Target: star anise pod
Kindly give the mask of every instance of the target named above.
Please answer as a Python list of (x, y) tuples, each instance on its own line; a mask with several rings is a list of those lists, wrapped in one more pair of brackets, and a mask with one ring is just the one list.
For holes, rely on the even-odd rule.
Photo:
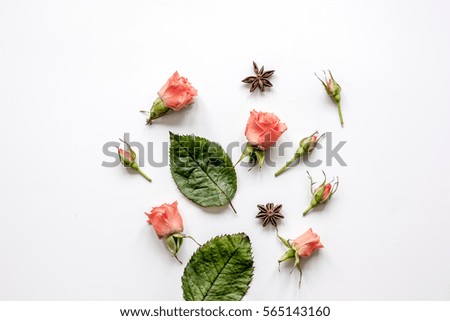
[(273, 87), (272, 83), (268, 80), (273, 74), (275, 70), (264, 71), (264, 66), (262, 66), (259, 70), (257, 64), (253, 61), (253, 66), (256, 77), (254, 76), (250, 76), (242, 80), (242, 82), (246, 83), (251, 84), (250, 92), (252, 92), (257, 88), (261, 89), (260, 90), (260, 91), (264, 91), (266, 86), (267, 87)]
[(280, 212), (282, 208), (281, 204), (275, 206), (273, 203), (268, 203), (264, 206), (265, 205), (257, 205), (259, 212), (256, 216), (256, 218), (259, 218), (263, 220), (263, 227), (270, 223), (274, 226), (277, 227), (277, 220), (279, 219), (283, 219), (284, 215)]

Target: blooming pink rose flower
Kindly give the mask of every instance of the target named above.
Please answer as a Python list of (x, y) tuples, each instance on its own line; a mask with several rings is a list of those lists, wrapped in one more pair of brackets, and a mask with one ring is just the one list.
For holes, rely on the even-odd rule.
[(159, 96), (162, 100), (165, 106), (174, 110), (174, 111), (178, 111), (182, 109), (188, 105), (193, 102), (194, 97), (197, 96), (197, 91), (190, 83), (187, 78), (180, 77), (177, 70), (172, 76), (160, 90), (158, 93)]
[(164, 204), (158, 207), (153, 207), (150, 213), (145, 213), (148, 218), (148, 223), (152, 225), (156, 233), (160, 239), (183, 231), (183, 223), (182, 218), (178, 210), (178, 204), (176, 200), (173, 204)]
[(246, 125), (245, 134), (250, 144), (258, 147), (259, 149), (264, 150), (275, 144), (279, 137), (287, 130), (287, 126), (283, 123), (281, 123), (279, 118), (273, 113), (259, 112), (254, 110), (250, 112), (250, 116)]
[(295, 249), (300, 257), (309, 257), (312, 253), (320, 248), (323, 248), (323, 246), (320, 242), (320, 238), (317, 234), (313, 232), (311, 228), (310, 229), (300, 236), (294, 240), (292, 244)]

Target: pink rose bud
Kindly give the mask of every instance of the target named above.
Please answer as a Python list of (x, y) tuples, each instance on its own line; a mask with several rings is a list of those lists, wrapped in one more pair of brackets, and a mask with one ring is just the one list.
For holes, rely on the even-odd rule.
[(149, 114), (149, 118), (147, 120), (147, 124), (151, 124), (152, 120), (159, 118), (173, 111), (178, 111), (193, 103), (195, 95), (197, 97), (197, 91), (186, 78), (179, 76), (178, 72), (175, 72), (162, 88), (158, 92), (159, 97), (155, 100), (149, 113), (143, 112)]
[(282, 134), (287, 130), (287, 126), (283, 123), (280, 120), (274, 113), (258, 112), (254, 110), (250, 112), (250, 116), (247, 123), (245, 131), (245, 136), (247, 137), (248, 143), (242, 155), (236, 164), (243, 160), (248, 155), (253, 168), (257, 162), (261, 168), (264, 161), (264, 151), (274, 145)]
[(320, 237), (315, 233), (313, 232), (311, 228), (303, 234), (292, 241), (293, 249), (294, 247), (299, 257), (308, 257), (315, 251), (321, 248), (323, 248), (323, 246), (320, 241)]
[(178, 111), (182, 109), (193, 102), (194, 97), (197, 96), (197, 91), (186, 78), (179, 76), (178, 72), (175, 72), (172, 76), (160, 90), (158, 93), (158, 95), (162, 100), (165, 106), (174, 110)]
[(297, 149), (297, 153), (311, 153), (315, 148), (318, 142), (325, 134), (324, 134), (319, 137), (317, 136), (318, 132), (317, 131), (310, 136), (302, 139), (299, 144), (299, 148)]
[(274, 145), (280, 136), (287, 130), (287, 126), (283, 123), (280, 120), (276, 115), (272, 113), (262, 112), (258, 112), (254, 110), (250, 112), (250, 116), (247, 123), (245, 131), (245, 135), (248, 141), (251, 145), (256, 147), (261, 150), (265, 150)]
[(299, 285), (300, 287), (302, 272), (300, 262), (300, 258), (305, 258), (309, 257), (312, 253), (321, 248), (324, 248), (320, 241), (320, 237), (315, 233), (314, 233), (311, 228), (303, 234), (292, 241), (286, 239), (278, 235), (278, 237), (281, 241), (288, 249), (278, 261), (279, 265), (282, 261), (283, 262), (292, 258), (295, 259), (293, 268), (297, 267), (300, 272), (300, 280)]
[(324, 204), (328, 202), (331, 198), (333, 194), (337, 191), (339, 184), (339, 180), (338, 177), (336, 183), (332, 184), (334, 182), (326, 182), (326, 176), (323, 171), (324, 176), (324, 180), (319, 187), (313, 190), (313, 185), (316, 184), (312, 179), (308, 171), (308, 175), (311, 182), (311, 192), (313, 196), (310, 205), (302, 214), (305, 215), (312, 209), (320, 204)]
[(332, 73), (328, 70), (329, 76), (331, 78), (327, 78), (325, 71), (323, 71), (325, 80), (323, 80), (316, 75), (316, 77), (320, 80), (324, 87), (327, 93), (331, 98), (337, 105), (340, 119), (341, 126), (343, 127), (344, 124), (342, 115), (340, 102), (341, 98), (341, 88), (339, 84), (334, 80)]
[(130, 151), (124, 151), (124, 150), (120, 148), (118, 151), (120, 160), (123, 165), (129, 167), (133, 164), (136, 157), (137, 156), (133, 153), (128, 152)]
[(164, 204), (158, 207), (154, 207), (149, 214), (145, 213), (148, 218), (147, 222), (152, 225), (159, 239), (164, 238), (164, 242), (169, 251), (170, 251), (179, 262), (177, 255), (182, 245), (184, 236), (180, 233), (183, 231), (183, 222), (180, 214), (178, 210), (178, 204), (176, 201), (171, 204)]
[(275, 177), (276, 177), (282, 173), (294, 162), (305, 154), (310, 154), (315, 148), (318, 142), (325, 134), (324, 134), (319, 137), (316, 135), (318, 135), (318, 131), (316, 131), (316, 132), (309, 136), (304, 138), (300, 141), (299, 146), (293, 158), (287, 162), (285, 166), (284, 166), (279, 170), (275, 173)]
[(146, 213), (148, 220), (147, 222), (152, 225), (159, 239), (164, 238), (173, 234), (177, 234), (183, 232), (183, 222), (180, 214), (178, 210), (178, 204), (176, 200), (173, 204), (164, 204), (158, 207), (153, 207), (150, 213)]
[(124, 143), (126, 150), (124, 150), (120, 148), (118, 148), (118, 153), (120, 162), (121, 162), (124, 167), (131, 168), (135, 170), (139, 173), (146, 179), (150, 182), (152, 181), (151, 178), (146, 175), (140, 168), (135, 160), (136, 158), (136, 154), (132, 149), (129, 143), (121, 139), (119, 140)]
[(158, 207), (153, 207), (150, 213), (145, 213), (148, 218), (147, 222), (152, 225), (159, 239), (164, 239), (165, 244), (168, 249), (181, 264), (177, 257), (177, 255), (185, 238), (190, 238), (199, 245), (192, 237), (182, 234), (184, 228), (183, 225), (183, 221), (178, 209), (178, 202), (176, 201), (171, 204), (163, 204)]

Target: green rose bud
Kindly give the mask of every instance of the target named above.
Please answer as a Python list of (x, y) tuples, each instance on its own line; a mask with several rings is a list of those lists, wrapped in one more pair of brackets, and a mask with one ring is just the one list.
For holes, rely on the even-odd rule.
[(136, 157), (136, 154), (131, 147), (129, 143), (121, 139), (120, 139), (124, 144), (125, 146), (125, 150), (120, 148), (118, 148), (118, 153), (120, 162), (121, 162), (124, 167), (132, 168), (138, 172), (145, 178), (150, 182), (152, 181), (150, 177), (149, 177), (143, 172), (135, 161)]
[(308, 175), (311, 182), (311, 192), (313, 196), (312, 201), (311, 199), (310, 205), (303, 213), (304, 216), (311, 210), (315, 207), (321, 204), (327, 203), (331, 198), (333, 194), (337, 191), (339, 184), (339, 178), (333, 185), (333, 181), (326, 183), (326, 176), (324, 172), (323, 173), (325, 178), (321, 185), (314, 190), (313, 189), (313, 185), (316, 184), (312, 179), (308, 171)]
[(342, 115), (340, 102), (341, 100), (341, 88), (339, 84), (337, 83), (333, 77), (332, 73), (328, 70), (329, 78), (328, 78), (326, 73), (323, 71), (325, 79), (323, 81), (316, 73), (316, 77), (320, 80), (324, 87), (327, 93), (331, 98), (337, 105), (340, 119), (341, 126), (343, 127), (344, 124)]
[(275, 173), (275, 177), (279, 176), (282, 173), (293, 163), (298, 159), (305, 154), (308, 154), (312, 152), (315, 148), (318, 142), (325, 134), (323, 134), (319, 137), (316, 135), (318, 135), (318, 131), (316, 131), (316, 132), (309, 136), (304, 138), (300, 141), (299, 146), (295, 153), (294, 157), (290, 160), (279, 170)]

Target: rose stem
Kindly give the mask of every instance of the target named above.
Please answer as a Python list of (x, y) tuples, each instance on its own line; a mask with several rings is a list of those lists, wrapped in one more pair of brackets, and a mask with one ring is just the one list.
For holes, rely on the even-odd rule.
[(275, 173), (275, 177), (279, 176), (279, 175), (287, 169), (299, 156), (297, 153), (292, 159), (285, 164), (285, 166), (284, 166), (279, 170)]
[(342, 117), (341, 106), (339, 102), (338, 104), (338, 109), (340, 120), (341, 126), (343, 129), (344, 125), (343, 116)]
[(181, 264), (183, 264), (179, 259), (175, 253), (174, 255), (175, 259)]
[(311, 204), (303, 213), (303, 215), (305, 215), (313, 208)]
[(150, 182), (152, 182), (152, 179), (145, 174), (138, 166), (136, 169), (145, 179), (146, 179)]

